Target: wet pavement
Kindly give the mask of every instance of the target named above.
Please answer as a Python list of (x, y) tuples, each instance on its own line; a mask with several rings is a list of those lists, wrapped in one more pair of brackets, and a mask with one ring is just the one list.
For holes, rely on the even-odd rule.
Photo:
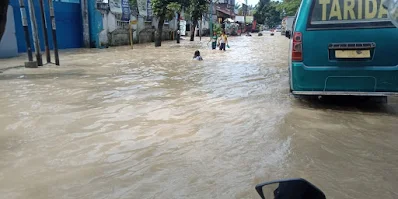
[[(149, 45), (136, 45), (134, 50), (124, 47), (104, 49), (84, 49), (63, 51), (61, 55), (61, 67), (48, 65), (39, 69), (16, 68), (3, 71), (0, 78), (0, 198), (28, 198), (32, 199), (57, 198), (259, 198), (253, 188), (257, 183), (283, 178), (305, 177), (324, 191), (328, 198), (398, 198), (398, 133), (398, 100), (392, 97), (387, 105), (309, 101), (297, 100), (290, 96), (288, 88), (287, 59), (288, 39), (278, 35), (272, 37), (267, 34), (262, 37), (230, 37), (230, 49), (224, 52), (210, 50), (206, 42), (182, 41), (181, 45), (165, 41), (160, 49)], [(1, 66), (23, 63), (24, 57), (0, 61)], [(204, 61), (191, 61), (195, 49), (201, 50)]]

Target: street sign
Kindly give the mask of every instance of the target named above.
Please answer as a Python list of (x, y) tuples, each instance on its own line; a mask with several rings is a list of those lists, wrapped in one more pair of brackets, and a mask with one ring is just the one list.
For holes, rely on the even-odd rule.
[(138, 21), (137, 20), (133, 20), (129, 22), (131, 23), (129, 24), (134, 25), (138, 23)]

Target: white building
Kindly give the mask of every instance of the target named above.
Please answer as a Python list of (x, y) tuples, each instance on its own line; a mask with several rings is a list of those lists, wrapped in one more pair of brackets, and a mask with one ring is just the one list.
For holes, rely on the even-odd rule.
[[(121, 0), (109, 0), (109, 2), (102, 2), (97, 4), (97, 9), (101, 11), (102, 15), (102, 20), (103, 28), (99, 35), (99, 39), (102, 46), (107, 46), (128, 45), (130, 41), (130, 33), (129, 26), (132, 26), (133, 32), (133, 40), (137, 43), (149, 42), (153, 41), (154, 37), (154, 32), (158, 25), (158, 19), (152, 16), (150, 0), (137, 0), (138, 8), (131, 11), (130, 20), (128, 21), (121, 21), (122, 15)], [(166, 40), (170, 39), (173, 31), (176, 31), (177, 27), (177, 22), (175, 18), (173, 20), (165, 22), (163, 29), (163, 39)], [(104, 5), (106, 6), (98, 6), (100, 4)]]

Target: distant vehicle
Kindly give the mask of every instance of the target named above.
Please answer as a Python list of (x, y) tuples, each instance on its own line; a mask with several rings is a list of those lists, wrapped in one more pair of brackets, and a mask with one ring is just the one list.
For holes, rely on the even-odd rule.
[(274, 31), (276, 30), (272, 29), (270, 31), (270, 35), (273, 36), (274, 36)]
[(333, 95), (343, 95), (362, 96), (379, 99), (383, 102), (387, 101), (387, 96), (398, 95), (398, 55), (398, 30), (387, 16), (387, 11), (381, 6), (382, 0), (375, 0), (374, 10), (371, 15), (357, 11), (364, 9), (365, 4), (361, 4), (359, 0), (354, 0), (353, 4), (350, 4), (352, 0), (335, 0), (339, 5), (355, 5), (355, 9), (348, 12), (342, 11), (333, 12), (332, 4), (326, 4), (319, 0), (302, 1), (293, 26), (293, 30), (290, 48), (289, 70), (290, 74), (290, 90), (295, 96), (310, 95), (314, 96)]
[(282, 28), (282, 25), (278, 25), (275, 29), (276, 32), (281, 32)]

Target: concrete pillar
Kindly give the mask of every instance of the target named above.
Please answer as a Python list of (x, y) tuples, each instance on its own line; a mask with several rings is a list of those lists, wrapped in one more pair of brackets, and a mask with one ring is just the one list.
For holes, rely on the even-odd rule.
[(33, 42), (34, 43), (36, 59), (38, 66), (43, 66), (41, 53), (39, 36), (38, 35), (38, 31), (36, 17), (34, 7), (33, 0), (28, 0), (28, 5), (30, 9), (29, 11), (32, 28)]
[(89, 48), (90, 48), (90, 40), (89, 23), (89, 19), (88, 4), (88, 0), (81, 0), (81, 10), (82, 14), (83, 30), (83, 39), (84, 47)]

